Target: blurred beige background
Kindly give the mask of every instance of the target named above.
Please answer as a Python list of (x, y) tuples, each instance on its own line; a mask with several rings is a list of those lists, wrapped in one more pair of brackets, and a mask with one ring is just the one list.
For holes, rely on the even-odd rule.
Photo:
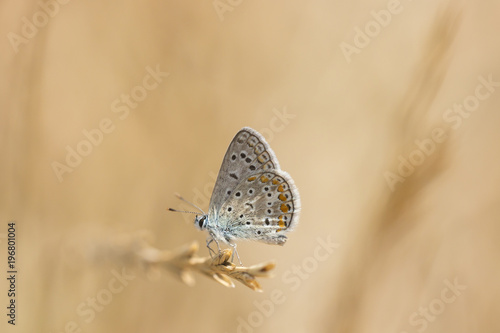
[[(100, 2), (44, 0), (40, 2), (2, 2), (1, 7), (1, 152), (0, 267), (6, 275), (6, 234), (8, 221), (17, 221), (18, 306), (16, 327), (7, 324), (5, 307), (8, 301), (6, 278), (0, 283), (2, 332), (89, 332), (499, 332), (499, 276), (500, 86), (499, 3), (494, 1), (370, 1), (302, 2), (298, 1)], [(200, 255), (208, 255), (203, 245), (206, 235), (192, 227), (193, 216), (166, 212), (167, 207), (185, 207), (172, 195), (176, 191), (206, 207), (212, 184), (230, 140), (243, 125), (262, 131), (278, 156), (282, 168), (292, 175), (303, 199), (300, 223), (284, 247), (242, 242), (238, 250), (246, 265), (276, 260), (275, 278), (259, 280), (265, 292), (256, 293), (240, 284), (231, 290), (197, 274), (195, 287), (187, 287), (166, 271), (152, 281), (140, 266), (111, 260), (100, 245), (113, 245), (117, 238), (148, 231), (151, 244), (160, 249), (174, 249), (196, 240), (201, 244)], [(130, 280), (121, 280), (123, 289), (109, 284), (125, 268)], [(67, 157), (73, 149), (87, 156)]]

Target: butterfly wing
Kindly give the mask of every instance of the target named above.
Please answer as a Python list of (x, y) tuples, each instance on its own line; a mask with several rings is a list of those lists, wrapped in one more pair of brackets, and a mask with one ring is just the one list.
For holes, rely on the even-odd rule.
[(262, 135), (249, 127), (244, 127), (235, 136), (231, 142), (226, 152), (214, 187), (209, 206), (209, 214), (211, 222), (217, 220), (217, 215), (222, 205), (234, 191), (236, 187), (242, 180), (247, 178), (252, 174), (266, 170), (279, 169), (279, 164), (274, 153)]
[(287, 238), (284, 234), (292, 230), (298, 223), (300, 207), (300, 199), (298, 191), (290, 175), (282, 170), (268, 170), (250, 175), (241, 180), (221, 207), (219, 214), (219, 226), (226, 239), (246, 239), (260, 241), (265, 243), (282, 245), (286, 242)]

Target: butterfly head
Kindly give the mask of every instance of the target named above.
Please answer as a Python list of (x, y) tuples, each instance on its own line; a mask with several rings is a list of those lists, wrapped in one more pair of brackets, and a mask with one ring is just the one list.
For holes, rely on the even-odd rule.
[(197, 229), (201, 230), (205, 230), (207, 225), (207, 215), (197, 215), (195, 218), (194, 224)]

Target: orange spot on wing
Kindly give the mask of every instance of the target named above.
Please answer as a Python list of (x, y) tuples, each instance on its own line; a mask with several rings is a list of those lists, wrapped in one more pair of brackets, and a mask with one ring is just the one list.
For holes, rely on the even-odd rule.
[(251, 176), (253, 177), (248, 178), (248, 181), (253, 181), (257, 178), (255, 176)]
[(279, 232), (287, 228), (286, 227), (284, 220), (283, 222), (283, 219), (284, 215), (280, 215), (279, 218), (278, 224), (280, 228), (277, 229), (276, 232)]
[(289, 209), (287, 205), (283, 203), (284, 204), (281, 204), (280, 208), (282, 212), (287, 213)]
[(262, 183), (263, 182), (264, 183), (269, 181), (269, 179), (263, 175), (262, 175), (260, 179)]
[(285, 190), (283, 186), (284, 185), (280, 185), (277, 190), (280, 192), (284, 192)]
[(280, 183), (277, 179), (273, 179), (272, 183), (275, 185), (279, 184)]
[(279, 199), (282, 201), (286, 201), (287, 200), (286, 196), (282, 193), (279, 195)]

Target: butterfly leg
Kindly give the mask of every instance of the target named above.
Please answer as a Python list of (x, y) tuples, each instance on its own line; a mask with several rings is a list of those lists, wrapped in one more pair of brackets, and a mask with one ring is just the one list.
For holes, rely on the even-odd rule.
[(210, 246), (210, 245), (214, 240), (216, 244), (217, 245), (218, 253), (220, 253), (220, 246), (218, 241), (216, 237), (211, 233), (210, 232), (210, 236), (207, 239), (207, 240), (206, 244), (208, 249), (209, 249), (209, 253), (212, 258), (214, 257), (212, 256), (217, 254), (216, 253)]
[(240, 266), (243, 266), (242, 262), (237, 251), (237, 244), (235, 243), (229, 243), (229, 245), (233, 248), (233, 252), (231, 260), (232, 261), (234, 260), (234, 256), (236, 253), (236, 256), (239, 262)]
[(209, 250), (209, 253), (211, 257), (212, 259), (214, 254), (215, 256), (215, 252), (211, 247), (210, 245), (214, 240), (215, 239), (209, 236), (206, 241), (206, 245)]

